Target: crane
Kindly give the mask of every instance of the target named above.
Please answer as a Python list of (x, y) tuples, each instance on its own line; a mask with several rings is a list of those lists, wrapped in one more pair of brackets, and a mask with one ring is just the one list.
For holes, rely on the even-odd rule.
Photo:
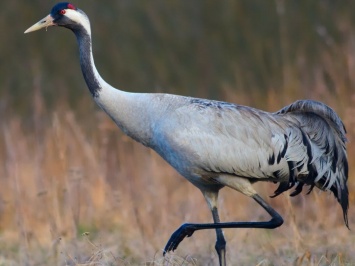
[[(201, 191), (212, 213), (213, 223), (184, 223), (172, 234), (164, 249), (164, 253), (174, 251), (185, 237), (190, 237), (196, 230), (215, 229), (217, 240), (215, 246), (221, 266), (226, 265), (226, 244), (222, 228), (261, 228), (272, 229), (283, 225), (283, 218), (253, 188), (253, 183), (260, 181), (279, 183), (273, 197), (293, 188), (292, 196), (299, 194), (305, 185), (309, 187), (309, 193), (315, 187), (325, 191), (331, 191), (341, 206), (345, 224), (348, 228), (348, 166), (346, 148), (346, 132), (345, 127), (338, 115), (328, 105), (312, 100), (299, 100), (274, 113), (270, 113), (249, 107), (225, 102), (160, 93), (132, 93), (116, 89), (103, 80), (95, 66), (92, 51), (91, 26), (88, 16), (80, 9), (70, 3), (60, 2), (53, 7), (50, 14), (24, 32), (27, 33), (51, 26), (59, 26), (69, 29), (75, 34), (79, 48), (81, 70), (94, 101), (107, 113), (122, 131), (133, 139), (154, 150), (167, 162)], [(219, 191), (224, 187), (229, 187), (255, 200), (272, 218), (268, 221), (220, 222), (217, 204)]]

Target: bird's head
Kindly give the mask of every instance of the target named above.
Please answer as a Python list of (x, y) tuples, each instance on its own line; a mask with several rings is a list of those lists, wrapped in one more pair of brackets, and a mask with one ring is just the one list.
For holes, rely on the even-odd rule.
[(74, 31), (84, 29), (90, 35), (90, 25), (89, 20), (85, 13), (81, 10), (76, 7), (72, 4), (67, 2), (62, 2), (55, 5), (52, 9), (49, 15), (44, 18), (26, 30), (25, 33), (36, 31), (43, 28), (47, 28), (51, 26), (60, 26), (68, 28)]

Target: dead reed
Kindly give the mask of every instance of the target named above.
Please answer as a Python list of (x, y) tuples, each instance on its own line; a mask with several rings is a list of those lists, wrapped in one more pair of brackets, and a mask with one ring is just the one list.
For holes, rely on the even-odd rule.
[[(211, 216), (200, 192), (180, 176), (152, 151), (124, 136), (108, 118), (99, 110), (80, 118), (69, 108), (64, 106), (51, 113), (39, 109), (32, 118), (34, 126), (28, 126), (20, 117), (13, 115), (0, 125), (0, 169), (1, 173), (0, 202), (1, 217), (0, 259), (4, 260), (3, 265), (138, 265), (215, 265), (217, 260), (214, 250), (215, 232), (198, 232), (182, 243), (176, 253), (163, 258), (162, 249), (173, 231), (183, 222), (211, 222)], [(348, 231), (343, 224), (340, 207), (330, 194), (314, 192), (310, 195), (301, 195), (295, 198), (288, 197), (287, 193), (275, 199), (270, 199), (271, 204), (285, 217), (285, 224), (277, 230), (225, 230), (228, 243), (228, 261), (233, 265), (348, 265), (355, 264), (355, 258), (352, 251), (355, 240), (354, 234)], [(221, 216), (224, 221), (268, 219), (267, 215), (249, 199), (225, 188), (220, 196)], [(354, 135), (354, 107), (348, 107), (344, 112), (350, 140)], [(274, 192), (275, 184), (258, 184), (257, 189), (266, 198)], [(353, 165), (354, 150), (350, 144), (349, 151), (350, 165)], [(354, 209), (350, 208), (350, 228), (354, 225)], [(349, 183), (350, 191), (354, 190), (352, 171)], [(269, 111), (273, 105), (272, 93), (268, 100)], [(354, 202), (354, 193), (350, 193), (350, 207)]]
[[(7, 40), (0, 42), (1, 61), (0, 68), (0, 265), (216, 265), (217, 261), (214, 248), (215, 232), (198, 232), (184, 241), (176, 252), (163, 259), (162, 249), (173, 231), (183, 222), (211, 222), (211, 216), (200, 192), (180, 176), (154, 153), (124, 136), (104, 114), (95, 108), (88, 94), (80, 89), (85, 86), (79, 72), (74, 37), (57, 29), (49, 29), (49, 34), (23, 38), (22, 32), (27, 26), (42, 17), (49, 7), (48, 1), (3, 1), (0, 11), (0, 25)], [(109, 82), (122, 88), (166, 92), (219, 99), (273, 111), (297, 99), (310, 98), (322, 101), (333, 107), (345, 121), (348, 133), (350, 208), (349, 212), (350, 226), (354, 231), (355, 176), (353, 170), (355, 163), (355, 45), (353, 14), (354, 1), (256, 1), (206, 1), (141, 1), (121, 0), (104, 4), (100, 1), (81, 1), (80, 7), (84, 9), (93, 21), (94, 49), (99, 69)], [(355, 265), (355, 236), (343, 225), (341, 211), (332, 195), (314, 190), (312, 194), (289, 198), (287, 193), (269, 201), (285, 218), (284, 226), (275, 230), (225, 230), (228, 243), (227, 257), (230, 265)], [(220, 195), (222, 221), (268, 219), (267, 215), (254, 202), (231, 190), (225, 188)], [(272, 184), (258, 184), (257, 189), (267, 200), (276, 187)]]

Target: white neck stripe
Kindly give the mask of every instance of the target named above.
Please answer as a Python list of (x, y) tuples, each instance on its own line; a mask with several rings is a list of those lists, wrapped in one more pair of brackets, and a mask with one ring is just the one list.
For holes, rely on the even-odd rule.
[(90, 36), (91, 32), (91, 29), (89, 20), (87, 16), (79, 10), (65, 9), (66, 12), (64, 16), (65, 16), (69, 19), (83, 26), (83, 27), (87, 32)]

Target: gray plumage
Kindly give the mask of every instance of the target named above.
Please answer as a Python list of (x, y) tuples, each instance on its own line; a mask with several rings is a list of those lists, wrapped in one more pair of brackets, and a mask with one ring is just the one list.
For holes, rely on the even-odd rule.
[[(299, 188), (304, 185), (316, 186), (323, 190), (331, 190), (342, 205), (345, 219), (348, 207), (348, 193), (346, 184), (348, 173), (347, 157), (345, 146), (346, 141), (344, 125), (334, 111), (322, 103), (310, 100), (298, 101), (286, 107), (275, 113), (269, 113), (248, 107), (228, 103), (174, 96), (165, 96), (163, 100), (168, 103), (163, 115), (156, 119), (152, 142), (147, 145), (154, 149), (183, 175), (201, 189), (215, 182), (218, 173), (231, 175), (237, 178), (248, 178), (251, 182), (260, 181), (281, 182), (280, 188), (275, 193), (279, 194), (295, 185)], [(159, 101), (162, 106), (162, 95)]]
[[(186, 236), (191, 236), (195, 230), (215, 229), (217, 236), (216, 249), (218, 253), (220, 265), (226, 265), (225, 252), (226, 243), (221, 228), (276, 228), (283, 223), (283, 218), (259, 196), (251, 185), (258, 181), (270, 181), (280, 184), (274, 196), (295, 187), (290, 196), (295, 196), (301, 192), (304, 185), (310, 186), (309, 192), (315, 186), (322, 190), (329, 190), (335, 195), (342, 208), (345, 223), (348, 227), (348, 191), (347, 187), (348, 167), (346, 149), (346, 132), (342, 121), (334, 111), (323, 103), (310, 100), (297, 101), (275, 113), (269, 113), (253, 108), (230, 103), (166, 94), (131, 93), (116, 89), (104, 81), (97, 71), (93, 60), (90, 23), (88, 18), (83, 11), (68, 3), (59, 3), (53, 7), (50, 15), (28, 29), (25, 33), (54, 25), (65, 27), (73, 31), (78, 41), (80, 57), (80, 63), (85, 81), (95, 101), (115, 122), (126, 134), (144, 145), (153, 149), (182, 175), (201, 190), (211, 210), (214, 224), (184, 224), (172, 235), (163, 252), (173, 251)], [(272, 220), (264, 222), (233, 222), (221, 223), (217, 209), (218, 190), (226, 186), (232, 188), (252, 198), (271, 215)]]
[[(347, 225), (348, 193), (347, 187), (348, 167), (347, 163), (345, 127), (340, 119), (332, 109), (320, 102), (309, 100), (302, 100), (285, 107), (276, 113), (269, 113), (249, 107), (230, 103), (165, 94), (130, 94), (131, 101), (129, 105), (133, 110), (128, 111), (124, 118), (121, 112), (116, 112), (111, 109), (103, 108), (121, 128), (124, 132), (136, 140), (153, 149), (170, 164), (182, 175), (203, 191), (216, 185), (225, 186), (217, 178), (219, 174), (229, 175), (231, 179), (244, 178), (251, 182), (262, 181), (281, 182), (280, 187), (275, 192), (275, 196), (296, 185), (296, 192), (300, 192), (303, 185), (309, 185), (311, 189), (315, 186), (323, 190), (331, 190), (343, 208), (345, 221)], [(112, 108), (116, 107), (116, 100), (112, 99)]]

